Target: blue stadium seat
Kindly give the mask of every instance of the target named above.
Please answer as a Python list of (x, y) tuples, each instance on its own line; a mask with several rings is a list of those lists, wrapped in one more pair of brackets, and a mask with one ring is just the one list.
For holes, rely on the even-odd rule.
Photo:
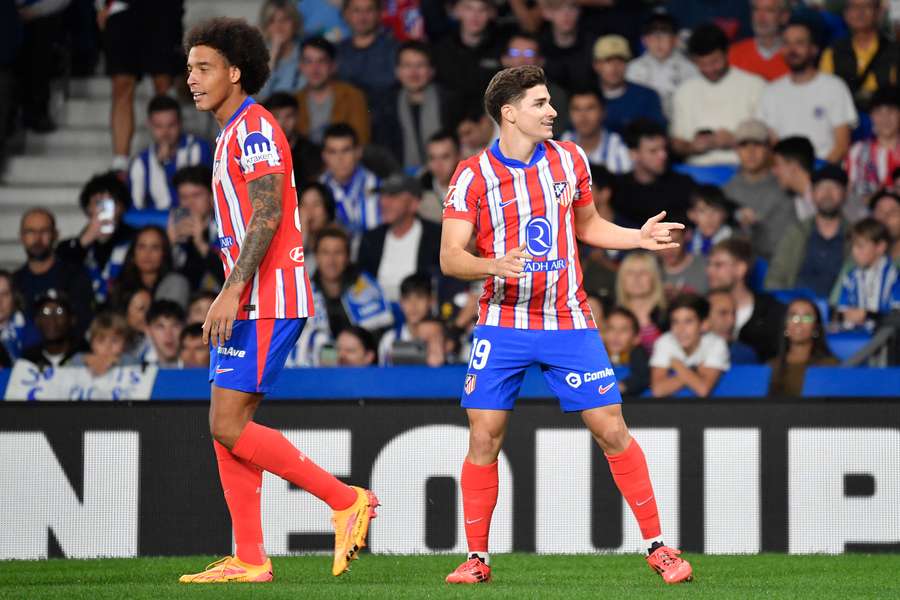
[(737, 171), (737, 167), (733, 165), (720, 165), (698, 166), (686, 164), (678, 164), (673, 167), (674, 171), (690, 176), (693, 179), (699, 184), (710, 184), (719, 186), (723, 186), (734, 176)]
[[(741, 365), (733, 367), (721, 376), (710, 397), (765, 397), (768, 391), (771, 375), (771, 368), (765, 365)], [(672, 397), (697, 397), (694, 393), (686, 388), (684, 388)], [(652, 397), (652, 391), (648, 390), (641, 397)]]
[(810, 300), (817, 306), (824, 324), (828, 322), (830, 317), (830, 310), (827, 299), (817, 296), (814, 291), (807, 288), (793, 288), (789, 289), (778, 289), (766, 290), (771, 294), (781, 303), (786, 305), (795, 299), (802, 298)]
[(748, 284), (751, 290), (758, 293), (764, 291), (764, 283), (769, 264), (765, 259), (760, 257), (755, 260), (748, 277)]
[(802, 396), (895, 397), (900, 389), (900, 367), (893, 367), (877, 369), (867, 368), (811, 367), (806, 372)]
[(145, 209), (131, 209), (126, 212), (123, 217), (123, 221), (127, 224), (136, 229), (152, 225), (158, 226), (164, 229), (167, 227), (169, 211), (165, 210)]
[(852, 356), (867, 343), (871, 338), (871, 333), (864, 329), (856, 329), (852, 330), (827, 334), (826, 339), (828, 347), (837, 358), (843, 362)]

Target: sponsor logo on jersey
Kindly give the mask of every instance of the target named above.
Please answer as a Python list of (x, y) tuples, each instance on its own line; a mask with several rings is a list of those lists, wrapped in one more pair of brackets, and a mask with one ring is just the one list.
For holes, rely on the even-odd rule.
[(476, 374), (470, 374), (466, 376), (464, 387), (465, 392), (468, 396), (475, 390), (476, 382)]
[(545, 272), (565, 270), (567, 267), (567, 259), (554, 259), (556, 260), (544, 261), (528, 261), (523, 264), (523, 272), (529, 273), (540, 272)]
[(244, 358), (246, 355), (246, 350), (242, 350), (231, 347), (218, 346), (217, 353), (220, 355), (239, 358)]
[(552, 227), (549, 221), (543, 217), (534, 217), (526, 224), (526, 248), (529, 254), (534, 257), (542, 257), (547, 255), (553, 247), (552, 231)]
[(221, 248), (227, 248), (231, 247), (234, 243), (234, 237), (230, 236), (219, 237), (219, 243)]
[(268, 137), (260, 131), (254, 131), (245, 138), (242, 148), (243, 152), (242, 158), (242, 162), (245, 167), (264, 161), (278, 161), (278, 155), (276, 147), (272, 139)]
[(304, 263), (304, 250), (300, 245), (291, 249), (289, 253), (289, 256), (292, 261), (299, 263)]

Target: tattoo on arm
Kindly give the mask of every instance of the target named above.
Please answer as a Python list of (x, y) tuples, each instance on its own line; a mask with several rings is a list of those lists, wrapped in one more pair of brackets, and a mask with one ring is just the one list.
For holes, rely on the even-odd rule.
[(282, 217), (281, 194), (283, 174), (270, 174), (248, 183), (248, 192), (253, 209), (253, 213), (247, 227), (245, 236), (238, 259), (224, 285), (226, 289), (234, 285), (243, 284), (251, 279), (265, 255), (279, 225)]

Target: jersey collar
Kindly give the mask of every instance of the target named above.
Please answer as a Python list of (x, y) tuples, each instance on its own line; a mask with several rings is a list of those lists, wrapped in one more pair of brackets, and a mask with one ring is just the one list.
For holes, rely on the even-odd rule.
[(248, 96), (239, 107), (231, 117), (230, 117), (223, 130), (227, 128), (246, 108), (255, 103), (254, 99), (252, 97)]
[(528, 168), (533, 166), (543, 159), (546, 153), (544, 142), (538, 143), (532, 156), (529, 162), (525, 163), (515, 159), (509, 158), (503, 155), (499, 146), (499, 137), (490, 147), (491, 154), (499, 161), (507, 167), (516, 168)]

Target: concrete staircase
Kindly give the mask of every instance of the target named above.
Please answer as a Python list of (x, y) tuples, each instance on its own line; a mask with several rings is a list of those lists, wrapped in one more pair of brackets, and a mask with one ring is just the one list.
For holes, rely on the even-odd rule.
[[(0, 176), (0, 268), (14, 268), (20, 266), (25, 257), (18, 239), (20, 216), (28, 207), (41, 206), (51, 209), (56, 216), (61, 239), (77, 235), (85, 224), (86, 220), (78, 204), (78, 195), (83, 184), (93, 175), (108, 169), (112, 158), (109, 124), (111, 83), (107, 77), (97, 77), (70, 81), (67, 95), (58, 102), (59, 109), (54, 116), (59, 130), (47, 135), (27, 134), (24, 152), (9, 159), (4, 172)], [(185, 29), (204, 19), (216, 16), (242, 17), (255, 24), (262, 0), (185, 0)], [(139, 85), (135, 101), (136, 132), (132, 142), (132, 153), (148, 145), (149, 136), (144, 126), (146, 105), (152, 94), (152, 86), (146, 77)], [(215, 125), (208, 115), (198, 113), (189, 104), (183, 107), (185, 129), (210, 138), (215, 134)]]

